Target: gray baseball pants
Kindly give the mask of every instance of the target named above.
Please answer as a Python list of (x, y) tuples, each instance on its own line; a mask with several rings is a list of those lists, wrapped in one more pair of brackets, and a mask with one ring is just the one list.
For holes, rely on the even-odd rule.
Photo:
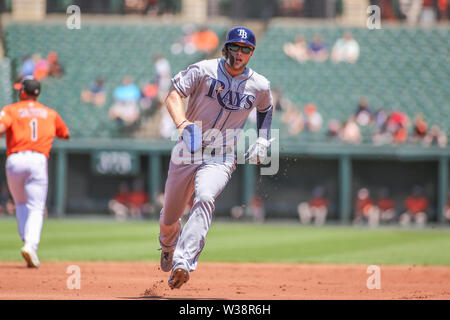
[[(213, 213), (215, 209), (215, 200), (228, 183), (235, 168), (234, 158), (223, 161), (222, 156), (218, 156), (197, 164), (176, 164), (171, 160), (165, 186), (164, 201), (164, 206), (161, 211), (159, 223), (160, 227), (159, 241), (163, 251), (174, 251), (173, 261), (175, 265), (184, 265), (190, 272), (196, 269), (198, 258), (204, 247), (206, 237), (210, 227)], [(181, 217), (187, 205), (194, 193), (194, 199), (189, 218), (182, 229), (181, 227)]]

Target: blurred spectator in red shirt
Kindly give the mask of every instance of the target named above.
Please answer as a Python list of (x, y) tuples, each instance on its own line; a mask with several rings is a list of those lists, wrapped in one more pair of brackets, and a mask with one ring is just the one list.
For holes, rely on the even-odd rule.
[(408, 133), (407, 129), (409, 126), (409, 120), (408, 116), (404, 113), (399, 111), (392, 112), (387, 121), (387, 126), (386, 130), (392, 135), (392, 143), (395, 145), (401, 144), (406, 142), (408, 137)]
[(373, 200), (370, 196), (370, 191), (366, 188), (359, 189), (357, 194), (357, 198), (354, 205), (354, 218), (353, 222), (355, 225), (359, 225), (363, 224), (367, 222), (370, 227), (377, 227), (379, 219), (378, 211)]
[(122, 181), (119, 185), (117, 193), (113, 197), (108, 203), (109, 210), (114, 214), (116, 220), (121, 221), (125, 221), (129, 213), (129, 209), (128, 204), (129, 203), (130, 191), (127, 183)]
[(145, 191), (143, 181), (140, 179), (136, 179), (133, 183), (132, 191), (129, 193), (127, 206), (128, 204), (130, 216), (135, 219), (139, 219), (142, 218), (144, 214), (150, 213), (150, 208), (149, 197), (147, 191)]
[(384, 223), (382, 222), (388, 223), (393, 221), (395, 217), (396, 213), (395, 207), (395, 203), (391, 197), (390, 198), (390, 193), (388, 188), (382, 188), (380, 191), (379, 197), (376, 204), (377, 210), (378, 208), (380, 222)]
[(400, 216), (400, 224), (403, 226), (408, 226), (413, 219), (417, 226), (422, 227), (424, 226), (427, 220), (427, 212), (429, 204), (427, 198), (423, 194), (423, 188), (417, 185), (413, 187), (412, 194), (406, 198), (404, 203), (406, 211)]
[(319, 186), (314, 188), (312, 196), (308, 202), (302, 202), (298, 205), (297, 209), (300, 220), (302, 224), (309, 224), (313, 219), (316, 226), (320, 226), (325, 223), (328, 210), (329, 202), (325, 194), (325, 187)]
[(52, 51), (47, 55), (47, 59), (49, 67), (48, 76), (55, 77), (59, 78), (63, 76), (63, 68), (59, 60), (58, 54), (56, 52)]
[(412, 141), (415, 142), (419, 142), (423, 140), (427, 133), (428, 129), (428, 125), (424, 119), (423, 115), (420, 113), (414, 117), (413, 126), (413, 130)]
[(141, 111), (142, 109), (142, 114), (150, 114), (151, 111), (154, 110), (155, 106), (154, 102), (158, 95), (158, 91), (159, 91), (157, 84), (153, 83), (148, 83), (143, 85), (141, 89), (141, 97), (139, 100), (139, 104)]
[(392, 0), (370, 0), (370, 4), (379, 6), (381, 9), (381, 19), (384, 21), (393, 20), (397, 20), (397, 19), (393, 6)]
[(129, 217), (136, 219), (142, 218), (143, 214), (150, 213), (150, 206), (148, 193), (144, 189), (143, 181), (140, 179), (136, 179), (132, 185), (132, 191), (126, 182), (122, 182), (119, 184), (119, 188), (117, 192), (109, 202), (108, 206), (110, 210), (115, 216), (117, 220), (122, 221), (126, 220)]
[(251, 212), (253, 219), (254, 222), (260, 223), (264, 222), (265, 216), (265, 211), (264, 202), (263, 198), (259, 195), (255, 195), (252, 201), (250, 206)]
[(219, 39), (215, 32), (211, 30), (206, 26), (201, 26), (197, 31), (192, 34), (190, 40), (194, 45), (197, 51), (201, 51), (209, 54), (215, 51), (219, 44)]
[(438, 0), (437, 2), (438, 12), (438, 16), (439, 20), (448, 20), (450, 17), (450, 1), (448, 0)]
[(408, 125), (409, 121), (409, 120), (408, 116), (404, 113), (400, 111), (393, 111), (390, 115), (388, 119), (388, 123), (390, 123), (405, 127)]

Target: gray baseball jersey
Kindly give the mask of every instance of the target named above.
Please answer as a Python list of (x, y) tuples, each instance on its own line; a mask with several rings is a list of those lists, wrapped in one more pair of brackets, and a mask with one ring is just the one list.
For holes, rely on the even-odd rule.
[[(224, 59), (214, 59), (201, 61), (178, 73), (172, 80), (175, 89), (184, 97), (189, 98), (186, 117), (190, 122), (201, 123), (204, 145), (230, 144), (234, 145), (238, 139), (235, 129), (242, 129), (252, 109), (256, 108), (263, 112), (270, 109), (272, 105), (272, 99), (269, 80), (247, 67), (242, 74), (234, 77), (230, 76), (226, 70)], [(175, 265), (182, 265), (189, 270), (195, 270), (198, 258), (203, 248), (214, 210), (215, 200), (227, 184), (235, 168), (234, 153), (231, 160), (227, 155), (225, 161), (214, 161), (204, 160), (200, 163), (175, 163), (173, 152), (169, 168), (168, 176), (165, 187), (164, 206), (161, 211), (159, 240), (163, 251), (174, 251), (173, 261)], [(194, 199), (189, 218), (181, 233), (181, 224), (180, 219), (193, 194)], [(212, 141), (208, 135), (211, 129), (219, 130), (224, 138)], [(177, 145), (185, 142), (179, 140)]]
[(236, 140), (232, 130), (226, 129), (243, 129), (250, 112), (254, 107), (263, 112), (272, 106), (272, 97), (270, 89), (270, 82), (263, 76), (247, 67), (243, 73), (233, 78), (226, 72), (224, 59), (205, 60), (189, 66), (186, 70), (179, 72), (172, 80), (174, 87), (185, 97), (190, 97), (186, 114), (187, 119), (192, 122), (201, 121), (204, 144), (210, 144), (208, 132), (212, 129), (220, 130), (224, 140), (215, 140), (213, 144), (233, 144)]

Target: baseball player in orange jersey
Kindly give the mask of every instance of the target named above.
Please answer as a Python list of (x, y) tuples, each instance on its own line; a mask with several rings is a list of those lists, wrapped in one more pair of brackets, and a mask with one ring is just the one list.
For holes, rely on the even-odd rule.
[(19, 234), (24, 244), (21, 250), (22, 256), (26, 261), (28, 267), (39, 267), (40, 263), (36, 252), (39, 245), (44, 216), (44, 212), (48, 188), (48, 168), (47, 163), (53, 140), (55, 136), (62, 139), (69, 139), (69, 131), (65, 123), (56, 111), (37, 102), (37, 98), (40, 92), (40, 82), (31, 78), (26, 78), (20, 83), (16, 84), (14, 88), (20, 91), (19, 95), (20, 101), (4, 107), (0, 113), (0, 135), (6, 132), (7, 151), (6, 172), (8, 186), (15, 203)]

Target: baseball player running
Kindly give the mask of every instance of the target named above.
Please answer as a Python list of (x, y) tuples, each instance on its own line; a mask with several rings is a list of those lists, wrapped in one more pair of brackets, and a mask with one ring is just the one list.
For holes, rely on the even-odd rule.
[[(171, 289), (179, 288), (189, 280), (190, 272), (196, 269), (198, 258), (204, 247), (206, 237), (211, 223), (215, 200), (227, 184), (235, 168), (236, 158), (234, 149), (230, 152), (228, 147), (236, 145), (239, 134), (253, 108), (257, 108), (257, 120), (258, 138), (246, 153), (246, 159), (251, 163), (263, 163), (267, 156), (267, 150), (270, 146), (270, 129), (272, 118), (272, 99), (269, 80), (246, 66), (254, 52), (256, 44), (253, 32), (245, 27), (235, 27), (228, 32), (222, 50), (223, 58), (201, 61), (192, 65), (172, 78), (173, 86), (166, 99), (166, 106), (180, 134), (179, 138), (172, 152), (165, 189), (163, 208), (160, 215), (160, 227), (159, 240), (162, 250), (160, 263), (162, 271), (171, 273), (168, 284)], [(182, 229), (180, 219), (192, 195), (194, 199), (189, 218)], [(200, 149), (202, 153), (201, 161), (191, 161)], [(182, 99), (189, 98), (186, 114), (184, 111)]]
[(20, 101), (4, 107), (0, 113), (0, 135), (6, 132), (7, 153), (6, 168), (7, 183), (15, 204), (19, 235), (24, 243), (21, 252), (23, 257), (26, 261), (28, 267), (37, 268), (40, 264), (37, 253), (43, 222), (45, 205), (48, 187), (48, 177), (47, 162), (54, 137), (69, 139), (69, 130), (64, 122), (57, 112), (36, 101), (41, 89), (38, 81), (31, 78), (25, 78), (22, 82), (15, 85), (15, 89), (20, 90), (19, 97)]

